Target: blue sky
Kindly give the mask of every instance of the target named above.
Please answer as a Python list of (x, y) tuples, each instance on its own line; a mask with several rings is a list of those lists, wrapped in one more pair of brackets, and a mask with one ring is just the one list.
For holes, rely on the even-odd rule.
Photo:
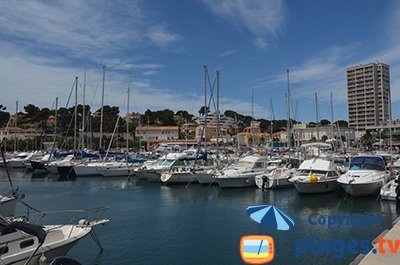
[(101, 97), (101, 67), (106, 64), (105, 104), (119, 106), (123, 114), (126, 110), (126, 91), (130, 80), (133, 88), (130, 110), (142, 112), (148, 109), (154, 110), (168, 108), (175, 111), (183, 109), (196, 114), (203, 101), (203, 65), (207, 65), (211, 78), (215, 77), (215, 71), (219, 69), (221, 76), (221, 111), (231, 109), (244, 114), (252, 114), (252, 90), (254, 90), (255, 118), (271, 118), (270, 100), (273, 101), (275, 118), (285, 119), (286, 70), (290, 69), (290, 79), (293, 106), (298, 102), (298, 119), (306, 122), (315, 120), (314, 92), (318, 93), (321, 118), (330, 119), (330, 94), (333, 93), (335, 119), (347, 119), (346, 82), (346, 68), (358, 64), (379, 61), (389, 64), (391, 68), (392, 110), (394, 119), (400, 117), (400, 5), (399, 1), (357, 0), (318, 1), (274, 0), (188, 0), (96, 1), (92, 0), (16, 1), (0, 1), (0, 104), (7, 105), (8, 111), (15, 112), (15, 100), (19, 101), (20, 110), (29, 103), (42, 107), (51, 108), (57, 96), (60, 106), (65, 106), (75, 75), (79, 77), (80, 89), (78, 102), (82, 104), (83, 71), (87, 67), (86, 102), (96, 109), (100, 107)]

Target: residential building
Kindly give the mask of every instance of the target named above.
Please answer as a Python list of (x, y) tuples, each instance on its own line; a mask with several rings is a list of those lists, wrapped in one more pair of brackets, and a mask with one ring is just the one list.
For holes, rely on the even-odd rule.
[(391, 119), (391, 101), (389, 65), (381, 63), (371, 63), (347, 68), (347, 86), (348, 108), (349, 127), (354, 128), (357, 130), (364, 130), (369, 126), (378, 126), (382, 123), (386, 122)]
[(142, 127), (137, 127), (135, 131), (136, 138), (137, 137), (138, 137), (142, 140), (150, 141), (155, 140), (162, 140), (160, 141), (169, 140), (174, 140), (179, 139), (179, 127), (177, 126), (146, 126)]
[[(217, 137), (217, 126), (213, 125), (208, 125), (206, 126), (205, 137), (203, 134), (202, 140), (210, 141), (212, 139), (216, 139)], [(204, 126), (197, 126), (196, 129), (196, 134), (195, 138), (198, 140), (201, 136), (203, 131)], [(221, 139), (226, 136), (227, 132), (227, 130), (223, 128), (220, 128), (219, 131), (219, 136)], [(206, 139), (203, 138), (207, 137), (206, 138)]]
[[(235, 121), (233, 118), (225, 116), (221, 114), (220, 115), (219, 120), (219, 124), (221, 128), (227, 129), (231, 128), (235, 125)], [(218, 122), (217, 124), (218, 117), (217, 113), (212, 113), (214, 114), (208, 114), (207, 117), (207, 125), (216, 126), (217, 126)], [(197, 124), (202, 125), (204, 125), (204, 120), (205, 122), (204, 114), (203, 116), (197, 117), (194, 118), (194, 120)]]

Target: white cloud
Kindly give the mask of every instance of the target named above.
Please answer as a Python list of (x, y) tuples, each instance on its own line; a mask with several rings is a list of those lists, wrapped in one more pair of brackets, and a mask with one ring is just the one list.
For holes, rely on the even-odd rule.
[(262, 48), (267, 47), (267, 44), (270, 37), (275, 37), (283, 30), (285, 15), (285, 11), (284, 2), (281, 0), (270, 0), (266, 1), (262, 0), (253, 0), (249, 1), (243, 0), (203, 0), (209, 10), (217, 16), (227, 21), (240, 29), (244, 29), (251, 33), (254, 38), (253, 42), (257, 47)]
[(147, 37), (155, 44), (158, 46), (163, 47), (168, 46), (171, 44), (176, 42), (182, 38), (182, 37), (167, 30), (165, 26), (166, 25), (160, 24), (159, 25), (155, 25), (149, 28), (147, 33)]
[(222, 52), (217, 56), (222, 57), (228, 57), (237, 53), (237, 50), (227, 50)]

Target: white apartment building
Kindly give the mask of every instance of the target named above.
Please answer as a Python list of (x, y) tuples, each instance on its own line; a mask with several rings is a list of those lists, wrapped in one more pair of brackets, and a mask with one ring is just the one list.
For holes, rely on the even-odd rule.
[(370, 126), (378, 126), (382, 123), (386, 122), (391, 119), (391, 105), (390, 78), (389, 65), (381, 63), (371, 63), (369, 64), (359, 65), (347, 69), (347, 87), (348, 107), (349, 127), (359, 130), (364, 130)]
[[(235, 122), (235, 121), (233, 118), (225, 116), (221, 114), (220, 113), (219, 123), (220, 127), (226, 129), (232, 128), (234, 126)], [(207, 117), (207, 125), (213, 126), (217, 126), (217, 113), (212, 113), (214, 114), (208, 114)], [(201, 125), (205, 125), (204, 124), (205, 119), (204, 116), (201, 116), (199, 117), (195, 117), (194, 120), (197, 124)]]
[(179, 139), (179, 127), (175, 126), (145, 126), (143, 127), (137, 127), (135, 131), (135, 135), (142, 140), (150, 141), (161, 140), (175, 140)]

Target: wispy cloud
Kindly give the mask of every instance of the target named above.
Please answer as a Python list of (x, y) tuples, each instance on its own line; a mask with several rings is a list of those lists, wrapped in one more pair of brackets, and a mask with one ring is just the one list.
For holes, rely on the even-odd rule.
[(8, 42), (12, 39), (16, 49), (38, 56), (52, 54), (59, 56), (61, 52), (63, 57), (73, 59), (80, 59), (91, 60), (98, 63), (114, 57), (125, 50), (139, 47), (150, 42), (158, 46), (169, 45), (179, 40), (179, 35), (171, 32), (162, 24), (154, 23), (142, 12), (139, 0), (110, 2), (93, 0), (83, 1), (76, 0), (64, 1), (60, 0), (50, 1), (18, 1), (0, 2), (0, 30), (2, 34), (0, 42)]
[(203, 0), (208, 9), (217, 16), (227, 21), (241, 30), (245, 29), (253, 35), (253, 42), (258, 48), (266, 48), (270, 37), (276, 37), (282, 30), (285, 24), (285, 9), (283, 0), (271, 0), (267, 1), (261, 0), (254, 0), (250, 1), (242, 0)]
[(152, 42), (158, 46), (162, 47), (169, 46), (169, 45), (178, 41), (182, 39), (180, 35), (172, 33), (166, 29), (166, 26), (162, 24), (158, 24), (160, 25), (155, 25), (149, 28), (148, 33), (147, 31), (147, 36)]
[(228, 57), (233, 55), (237, 53), (237, 50), (227, 50), (222, 52), (217, 56), (222, 57)]

